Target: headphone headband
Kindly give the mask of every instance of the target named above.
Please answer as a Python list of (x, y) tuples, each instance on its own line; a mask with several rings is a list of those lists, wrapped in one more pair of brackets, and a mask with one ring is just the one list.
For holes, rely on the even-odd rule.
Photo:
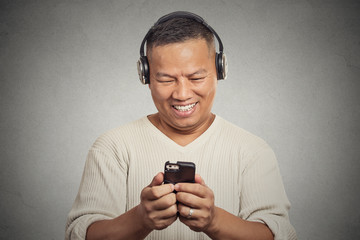
[(219, 44), (219, 52), (223, 52), (223, 45), (221, 40), (219, 36), (211, 26), (201, 17), (200, 16), (190, 12), (182, 11), (176, 11), (163, 16), (164, 17), (159, 18), (157, 22), (149, 30), (145, 36), (141, 44), (140, 51), (140, 56), (145, 56), (144, 49), (147, 38), (151, 31), (151, 29), (160, 24), (169, 20), (176, 18), (185, 18), (192, 19), (202, 24), (210, 30), (216, 38)]

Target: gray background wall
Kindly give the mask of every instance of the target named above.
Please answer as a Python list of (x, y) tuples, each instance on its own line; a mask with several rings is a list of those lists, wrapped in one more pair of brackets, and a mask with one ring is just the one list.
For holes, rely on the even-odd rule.
[(66, 217), (77, 192), (87, 152), (96, 137), (107, 130), (149, 114), (155, 112), (148, 89), (139, 83), (135, 66), (138, 56), (140, 42), (150, 26), (162, 15), (175, 10), (190, 10), (202, 16), (217, 30), (223, 41), (228, 58), (230, 70), (228, 80), (219, 82), (214, 112), (236, 124), (264, 138), (276, 152), (286, 189), (292, 205), (290, 216), (300, 239), (360, 239), (360, 212), (359, 207), (360, 171), (360, 113), (359, 102), (360, 78), (360, 1), (189, 1), (47, 1), (43, 0), (23, 1), (0, 0), (0, 59), (1, 101), (0, 148), (1, 152), (0, 187), (1, 200), (0, 239), (63, 239)]

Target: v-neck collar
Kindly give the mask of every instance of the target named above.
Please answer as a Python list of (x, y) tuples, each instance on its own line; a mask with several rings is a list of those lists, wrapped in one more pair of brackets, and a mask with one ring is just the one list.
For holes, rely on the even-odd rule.
[(217, 125), (219, 124), (220, 118), (216, 114), (215, 117), (213, 121), (207, 130), (198, 137), (195, 140), (184, 146), (182, 146), (178, 144), (162, 132), (155, 126), (150, 121), (147, 116), (143, 117), (143, 122), (148, 126), (149, 130), (153, 132), (155, 135), (157, 137), (169, 147), (171, 147), (176, 150), (182, 152), (186, 152), (190, 151), (195, 148), (200, 144), (202, 143), (208, 138), (212, 135), (215, 130)]

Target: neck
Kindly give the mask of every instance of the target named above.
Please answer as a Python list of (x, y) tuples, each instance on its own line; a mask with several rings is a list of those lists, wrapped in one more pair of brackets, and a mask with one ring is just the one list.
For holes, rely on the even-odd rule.
[(148, 118), (152, 124), (156, 127), (163, 133), (172, 140), (181, 146), (185, 146), (192, 142), (205, 132), (211, 125), (215, 119), (215, 115), (211, 113), (210, 114), (207, 120), (197, 126), (194, 127), (190, 129), (178, 129), (168, 124), (164, 121), (163, 121), (159, 115), (159, 113), (158, 113), (148, 116)]

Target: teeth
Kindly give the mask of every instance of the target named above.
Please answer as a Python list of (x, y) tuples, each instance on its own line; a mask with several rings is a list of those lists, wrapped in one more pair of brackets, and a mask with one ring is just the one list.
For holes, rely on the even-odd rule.
[(196, 104), (197, 103), (194, 103), (189, 105), (183, 106), (179, 106), (173, 105), (174, 108), (180, 111), (182, 111), (182, 112), (191, 110)]

